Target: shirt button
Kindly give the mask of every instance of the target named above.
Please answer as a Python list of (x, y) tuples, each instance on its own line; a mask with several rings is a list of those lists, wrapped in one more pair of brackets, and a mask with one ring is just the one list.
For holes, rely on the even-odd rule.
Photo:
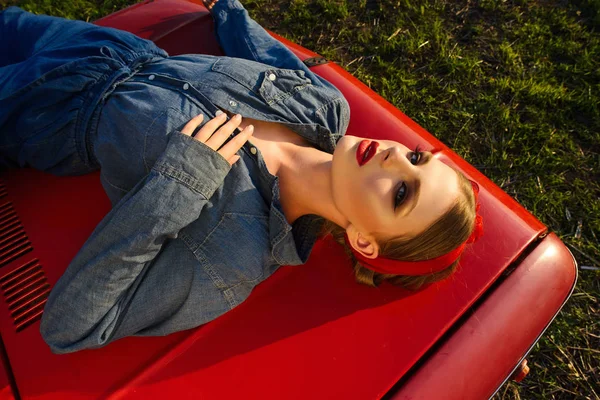
[(237, 102), (236, 102), (232, 100), (229, 101), (230, 106), (235, 107), (237, 106)]
[(268, 79), (272, 81), (276, 80), (276, 75), (272, 73), (270, 75), (269, 73)]
[(257, 149), (254, 147), (253, 146), (250, 150), (253, 155), (255, 155), (257, 153)]
[(190, 84), (186, 83), (183, 85), (183, 89), (185, 90), (189, 89), (189, 85)]
[(153, 75), (151, 75), (147, 78), (150, 80), (154, 80), (155, 79), (155, 75), (151, 74)]

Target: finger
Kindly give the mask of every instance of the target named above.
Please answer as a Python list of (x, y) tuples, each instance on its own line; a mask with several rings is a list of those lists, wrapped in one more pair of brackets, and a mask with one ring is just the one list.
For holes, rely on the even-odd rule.
[(229, 159), (232, 155), (236, 154), (239, 149), (243, 147), (247, 140), (252, 136), (254, 129), (253, 125), (249, 125), (237, 135), (225, 145), (218, 151), (225, 159)]
[(240, 124), (242, 120), (241, 114), (237, 114), (232, 118), (225, 124), (218, 129), (205, 143), (208, 146), (214, 150), (218, 150), (233, 132)]
[(184, 134), (191, 136), (195, 130), (201, 123), (203, 121), (204, 115), (200, 114), (190, 120), (183, 128), (181, 131)]
[(232, 156), (232, 157), (228, 159), (228, 161), (230, 164), (231, 165), (235, 164), (240, 158), (240, 157), (241, 156), (236, 155)]
[(209, 139), (216, 129), (224, 123), (227, 117), (226, 113), (221, 113), (204, 124), (204, 125), (198, 132), (194, 138), (205, 143)]

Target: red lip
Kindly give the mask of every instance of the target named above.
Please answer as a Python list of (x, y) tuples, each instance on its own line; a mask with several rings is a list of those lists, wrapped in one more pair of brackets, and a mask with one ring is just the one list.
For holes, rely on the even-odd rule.
[[(368, 140), (364, 140), (359, 143), (356, 154), (357, 161), (360, 167), (365, 164), (377, 153), (377, 149), (380, 143), (374, 141)], [(367, 157), (363, 160), (364, 154), (368, 151)]]

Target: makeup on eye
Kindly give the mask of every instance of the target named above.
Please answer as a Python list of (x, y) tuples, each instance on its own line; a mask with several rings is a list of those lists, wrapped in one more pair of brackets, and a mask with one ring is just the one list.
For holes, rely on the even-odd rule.
[(403, 202), (406, 196), (407, 190), (406, 183), (402, 182), (399, 189), (396, 191), (396, 195), (394, 198), (394, 210), (396, 210), (399, 205)]
[[(417, 145), (415, 149), (411, 154), (409, 159), (413, 165), (417, 165), (421, 160), (423, 156), (423, 151), (422, 153), (420, 145)], [(413, 160), (412, 162), (414, 156), (416, 156), (417, 157), (414, 163)]]
[[(408, 189), (406, 183), (403, 181), (397, 191), (395, 191), (394, 202), (394, 211), (396, 211), (397, 207), (404, 202), (407, 196)], [(409, 157), (409, 161), (414, 165), (418, 165), (423, 158), (423, 152), (420, 151), (421, 147), (417, 145), (414, 151), (410, 153)]]

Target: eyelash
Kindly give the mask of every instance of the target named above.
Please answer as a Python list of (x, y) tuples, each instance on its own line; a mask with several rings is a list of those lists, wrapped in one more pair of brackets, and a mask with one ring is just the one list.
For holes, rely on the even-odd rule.
[[(407, 189), (406, 184), (405, 185), (404, 181), (396, 193), (395, 197), (394, 198), (394, 209), (395, 211), (398, 206), (398, 205), (402, 203), (406, 197), (406, 193)], [(414, 155), (417, 155), (417, 159), (413, 165), (418, 165), (420, 162), (422, 158), (423, 154), (420, 150), (421, 150), (421, 148), (418, 144), (415, 149), (411, 154), (410, 157), (410, 161)], [(404, 187), (404, 194), (403, 198), (399, 200), (399, 198), (400, 194), (403, 189)]]

